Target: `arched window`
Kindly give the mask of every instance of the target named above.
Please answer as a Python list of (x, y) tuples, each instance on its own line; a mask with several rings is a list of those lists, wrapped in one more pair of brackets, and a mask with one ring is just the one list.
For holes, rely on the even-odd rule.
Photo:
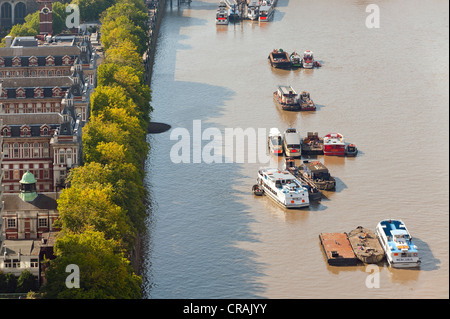
[(29, 156), (29, 145), (28, 143), (24, 143), (23, 146), (23, 156), (24, 158), (28, 158)]
[(26, 6), (23, 2), (19, 2), (15, 5), (14, 12), (14, 22), (22, 24), (25, 20), (24, 19), (26, 15)]
[(0, 18), (0, 23), (1, 27), (11, 27), (12, 25), (12, 8), (10, 3), (6, 2), (5, 2), (1, 5), (0, 10), (1, 11)]
[(13, 146), (13, 158), (18, 158), (19, 156), (19, 147), (18, 143), (14, 143)]
[(60, 149), (59, 152), (59, 162), (60, 164), (64, 164), (65, 162), (65, 153), (63, 149)]

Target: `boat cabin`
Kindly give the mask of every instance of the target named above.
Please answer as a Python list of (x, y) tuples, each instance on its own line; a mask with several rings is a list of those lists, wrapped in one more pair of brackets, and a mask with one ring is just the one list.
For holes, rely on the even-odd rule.
[(303, 55), (304, 62), (309, 63), (311, 63), (313, 60), (313, 52), (309, 50), (306, 50), (304, 53), (304, 57)]
[(281, 100), (282, 103), (289, 104), (294, 104), (297, 102), (296, 99), (297, 95), (298, 95), (294, 89), (290, 86), (279, 86), (277, 92), (278, 96)]
[(317, 161), (312, 162), (304, 161), (303, 164), (303, 170), (307, 173), (308, 177), (314, 180), (320, 179), (325, 180), (329, 180), (331, 177), (329, 171), (321, 162)]
[(300, 157), (301, 155), (301, 140), (300, 136), (295, 128), (289, 128), (285, 131), (284, 138), (284, 146), (287, 157), (288, 156)]

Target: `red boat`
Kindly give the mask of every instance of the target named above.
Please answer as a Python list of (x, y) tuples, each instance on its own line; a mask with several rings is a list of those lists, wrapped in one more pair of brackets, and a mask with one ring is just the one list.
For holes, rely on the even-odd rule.
[(324, 155), (333, 156), (345, 156), (346, 152), (346, 147), (343, 135), (339, 133), (331, 133), (326, 135), (325, 135), (323, 140), (324, 150)]

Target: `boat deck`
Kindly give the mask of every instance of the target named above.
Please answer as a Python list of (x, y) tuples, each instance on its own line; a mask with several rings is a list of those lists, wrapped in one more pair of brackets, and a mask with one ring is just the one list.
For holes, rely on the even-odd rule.
[(360, 263), (359, 259), (355, 255), (353, 249), (346, 233), (321, 233), (319, 237), (329, 265), (334, 266), (354, 266)]

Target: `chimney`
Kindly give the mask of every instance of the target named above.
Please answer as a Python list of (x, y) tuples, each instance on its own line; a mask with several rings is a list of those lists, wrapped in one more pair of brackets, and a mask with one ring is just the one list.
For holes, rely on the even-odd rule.
[(11, 46), (12, 42), (12, 37), (9, 35), (5, 37), (5, 47), (8, 48)]

